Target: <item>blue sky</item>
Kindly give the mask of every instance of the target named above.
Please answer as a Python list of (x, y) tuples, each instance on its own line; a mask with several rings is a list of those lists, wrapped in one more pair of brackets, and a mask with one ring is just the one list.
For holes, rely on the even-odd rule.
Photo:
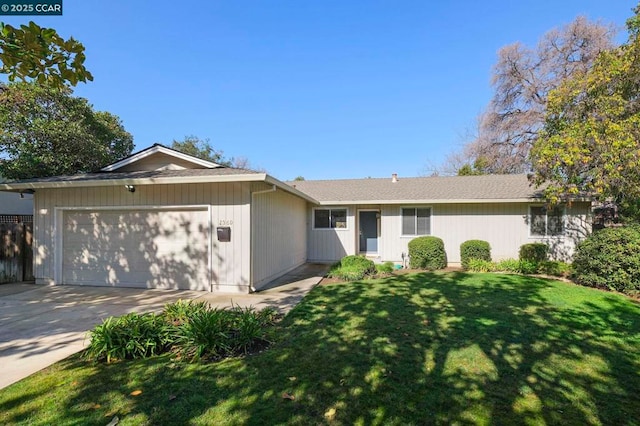
[(533, 46), (545, 31), (569, 22), (579, 15), (614, 23), (622, 29), (636, 2), (627, 0), (449, 1), (363, 1), (343, 0), (203, 1), (65, 0), (63, 17), (5, 17), (4, 22), (16, 25), (33, 20), (42, 26), (53, 27), (64, 37), (73, 36), (86, 46), (87, 65), (95, 81), (77, 86), (76, 95), (88, 98), (95, 108), (117, 114), (133, 137), (137, 151), (157, 142), (168, 144), (189, 134), (208, 139), (228, 157), (245, 157), (277, 178), (287, 180), (301, 175), (308, 179), (324, 179), (398, 176), (418, 176), (430, 164), (438, 164), (464, 142), (464, 136), (491, 97), (490, 77), (499, 47), (518, 41)]

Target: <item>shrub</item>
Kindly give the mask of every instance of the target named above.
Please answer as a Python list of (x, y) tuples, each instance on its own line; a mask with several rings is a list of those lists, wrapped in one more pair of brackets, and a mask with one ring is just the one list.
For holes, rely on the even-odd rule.
[(437, 237), (432, 236), (416, 237), (409, 242), (408, 246), (410, 258), (410, 266), (414, 268), (431, 270), (444, 269), (447, 265), (447, 260), (443, 240)]
[(279, 316), (274, 308), (268, 308), (258, 311), (251, 307), (244, 308), (236, 306), (229, 309), (211, 308), (192, 311), (187, 322), (180, 326), (178, 336), (173, 347), (174, 351), (186, 359), (192, 361), (197, 361), (203, 359), (217, 359), (231, 355), (247, 353), (253, 347), (270, 343), (269, 332)]
[(496, 271), (516, 273), (520, 273), (521, 268), (520, 261), (516, 259), (504, 259), (496, 264)]
[(170, 304), (166, 304), (163, 310), (163, 313), (168, 323), (175, 325), (180, 325), (188, 321), (188, 319), (196, 313), (209, 309), (207, 302), (201, 301), (190, 301), (179, 300)]
[(521, 246), (519, 250), (519, 259), (522, 260), (534, 262), (542, 262), (547, 260), (549, 248), (546, 244), (542, 243), (529, 243)]
[(519, 260), (518, 272), (526, 275), (535, 274), (538, 272), (539, 264), (538, 262), (529, 260), (521, 259), (523, 260)]
[(544, 274), (561, 277), (566, 277), (570, 275), (572, 269), (571, 265), (564, 262), (558, 261), (542, 261), (538, 266), (538, 272)]
[(234, 316), (233, 320), (234, 324), (229, 336), (230, 340), (229, 344), (231, 352), (246, 354), (249, 350), (257, 345), (269, 344), (271, 339), (268, 336), (268, 331), (270, 326), (274, 325), (278, 316), (278, 312), (273, 308), (269, 307), (257, 312), (253, 307), (244, 308), (237, 306), (231, 309), (231, 312)]
[(469, 269), (469, 263), (471, 259), (476, 259), (491, 262), (491, 249), (489, 243), (485, 241), (479, 240), (469, 240), (462, 243), (460, 247), (461, 261), (461, 265), (465, 270)]
[(215, 308), (202, 311), (196, 311), (190, 316), (189, 320), (181, 326), (175, 346), (175, 351), (185, 358), (194, 361), (207, 357), (220, 357), (230, 352), (231, 348), (229, 344), (230, 337), (229, 336), (233, 323), (233, 319), (228, 310), (222, 309)]
[(368, 276), (372, 276), (376, 274), (376, 267), (373, 261), (362, 256), (351, 255), (345, 257), (338, 263), (332, 267), (328, 275), (330, 277), (336, 278), (347, 281), (355, 281), (360, 280)]
[(496, 264), (492, 262), (487, 260), (474, 258), (470, 258), (468, 261), (467, 268), (464, 269), (474, 272), (492, 272), (497, 270)]
[(573, 266), (574, 272), (573, 277), (576, 282), (582, 285), (608, 289), (623, 292), (629, 294), (637, 294), (640, 290), (640, 227), (624, 227), (622, 228), (607, 228), (597, 231), (578, 244), (574, 257)]
[(389, 261), (386, 262), (382, 264), (376, 264), (375, 266), (376, 270), (379, 275), (385, 275), (390, 274), (394, 271), (395, 267), (394, 263)]
[(91, 340), (85, 354), (90, 359), (111, 361), (116, 360), (142, 358), (159, 354), (165, 351), (170, 344), (173, 328), (165, 320), (163, 316), (150, 313), (143, 314), (132, 313), (119, 317), (109, 317), (91, 331), (90, 336)]

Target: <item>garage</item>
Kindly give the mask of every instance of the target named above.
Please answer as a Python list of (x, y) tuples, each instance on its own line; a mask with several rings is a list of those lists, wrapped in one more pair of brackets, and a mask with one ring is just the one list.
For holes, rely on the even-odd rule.
[(181, 207), (164, 209), (64, 210), (62, 218), (62, 284), (122, 287), (201, 290), (210, 291), (210, 214), (207, 208), (190, 208)]

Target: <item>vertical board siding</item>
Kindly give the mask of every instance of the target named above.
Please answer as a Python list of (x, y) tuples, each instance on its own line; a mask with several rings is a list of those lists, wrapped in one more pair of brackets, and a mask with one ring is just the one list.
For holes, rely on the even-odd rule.
[[(121, 186), (83, 188), (39, 189), (34, 196), (34, 262), (36, 283), (53, 284), (55, 267), (54, 256), (56, 244), (56, 225), (54, 221), (55, 208), (100, 207), (122, 207), (128, 209), (132, 207), (142, 209), (160, 207), (164, 205), (196, 205), (211, 206), (212, 232), (214, 236), (211, 249), (213, 290), (248, 292), (250, 275), (250, 220), (250, 183), (204, 183), (200, 184), (154, 185), (136, 185), (136, 191), (131, 193)], [(215, 237), (215, 230), (219, 223), (231, 223), (231, 242), (219, 243)], [(206, 246), (210, 243), (203, 232), (202, 244)]]
[(349, 206), (323, 206), (318, 208), (347, 208), (347, 229), (313, 229), (313, 211), (316, 206), (310, 205), (308, 208), (307, 218), (308, 240), (308, 257), (309, 261), (320, 262), (334, 262), (347, 255), (351, 255), (356, 254), (356, 239), (358, 235), (355, 217), (357, 210), (355, 205)]
[(307, 258), (307, 246), (306, 217), (307, 205), (306, 201), (296, 196), (289, 194), (279, 189), (275, 192), (267, 192), (253, 195), (252, 223), (253, 241), (253, 271), (252, 276), (254, 288), (259, 289), (270, 281), (304, 263)]
[[(589, 233), (591, 227), (589, 217), (590, 203), (574, 203), (571, 207), (566, 209), (566, 231), (563, 236), (552, 238), (537, 238), (529, 236), (529, 203), (494, 203), (488, 204), (432, 204), (431, 234), (443, 239), (449, 263), (460, 263), (460, 245), (465, 241), (473, 239), (487, 240), (491, 245), (492, 259), (497, 260), (518, 257), (518, 252), (521, 245), (533, 242), (546, 242), (551, 248), (551, 256), (558, 259), (567, 260), (572, 256), (575, 245)], [(402, 253), (408, 253), (408, 242), (414, 237), (401, 237), (401, 206), (387, 206), (382, 207), (381, 240), (381, 255), (383, 260), (400, 261)]]

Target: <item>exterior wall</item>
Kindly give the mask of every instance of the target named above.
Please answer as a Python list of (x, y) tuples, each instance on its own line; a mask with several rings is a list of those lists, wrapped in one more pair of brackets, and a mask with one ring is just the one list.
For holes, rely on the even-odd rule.
[(155, 153), (118, 169), (117, 172), (123, 172), (145, 170), (176, 170), (198, 168), (194, 164), (188, 161), (161, 153)]
[[(456, 264), (460, 263), (460, 244), (471, 239), (480, 239), (490, 242), (493, 259), (517, 258), (519, 249), (522, 244), (537, 242), (547, 243), (551, 249), (551, 256), (560, 260), (569, 260), (572, 256), (575, 245), (590, 232), (590, 203), (576, 203), (566, 208), (565, 233), (559, 237), (533, 237), (529, 235), (529, 206), (536, 204), (528, 203), (483, 203), (461, 204), (442, 204), (424, 205), (432, 209), (431, 220), (431, 234), (443, 239), (449, 264)], [(359, 209), (372, 209), (377, 206), (348, 206), (348, 229), (313, 230), (313, 206), (308, 207), (309, 260), (315, 261), (334, 262), (346, 255), (357, 254), (358, 234), (356, 215)], [(402, 253), (408, 253), (408, 243), (415, 236), (402, 236), (401, 207), (416, 207), (415, 204), (408, 203), (401, 205), (379, 205), (381, 214), (378, 245), (379, 249), (377, 258), (382, 261), (401, 262)]]
[[(522, 244), (537, 242), (546, 242), (550, 247), (552, 256), (561, 260), (568, 260), (572, 256), (575, 244), (588, 234), (591, 226), (589, 221), (590, 203), (574, 203), (572, 207), (566, 209), (565, 235), (558, 237), (533, 237), (529, 235), (529, 209), (530, 203), (509, 203), (501, 204), (494, 203), (490, 204), (432, 204), (431, 234), (443, 239), (449, 264), (456, 264), (460, 263), (460, 244), (471, 239), (487, 240), (491, 245), (492, 259), (497, 260), (509, 258), (517, 258), (519, 249)], [(401, 237), (401, 208), (406, 206), (383, 206), (381, 229), (381, 260), (400, 261), (402, 252), (408, 253), (408, 242), (415, 237)]]
[[(309, 205), (307, 216), (308, 242), (308, 260), (314, 262), (322, 262), (331, 263), (336, 261), (347, 255), (355, 254), (356, 246), (356, 237), (358, 234), (356, 227), (356, 206), (322, 206), (320, 207)], [(347, 227), (343, 229), (313, 229), (313, 214), (314, 208), (347, 208)]]
[(19, 193), (9, 192), (0, 192), (0, 214), (13, 215), (11, 214), (20, 215), (33, 215), (33, 194), (24, 194), (24, 198), (20, 198)]
[(252, 197), (252, 275), (253, 287), (256, 291), (270, 281), (304, 263), (307, 258), (307, 243), (306, 220), (307, 204), (305, 200), (278, 189), (274, 193), (269, 190), (270, 186), (263, 184), (254, 184), (254, 191), (270, 191), (255, 194)]
[[(37, 283), (48, 284), (60, 284), (61, 270), (61, 253), (55, 253), (63, 247), (60, 230), (64, 209), (73, 208), (91, 209), (112, 208), (132, 209), (165, 206), (202, 206), (210, 209), (213, 228), (211, 246), (211, 262), (213, 290), (248, 292), (250, 281), (250, 183), (207, 183), (202, 184), (150, 185), (136, 185), (136, 192), (130, 193), (122, 186), (110, 187), (47, 189), (38, 189), (35, 195), (34, 230), (34, 274)], [(231, 242), (218, 242), (214, 229), (219, 226), (231, 226)], [(208, 245), (203, 233), (203, 248)]]

